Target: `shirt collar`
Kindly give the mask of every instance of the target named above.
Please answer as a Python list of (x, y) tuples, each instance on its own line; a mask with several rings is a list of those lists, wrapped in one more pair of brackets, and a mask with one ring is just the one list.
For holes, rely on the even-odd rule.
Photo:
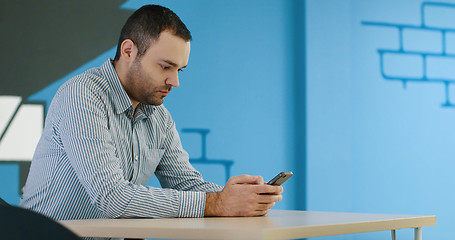
[(145, 105), (141, 103), (138, 106), (140, 105), (141, 107), (141, 109), (147, 117), (148, 117), (153, 114), (153, 113), (156, 108), (155, 106), (149, 105)]
[[(101, 67), (102, 74), (105, 76), (112, 92), (113, 99), (113, 103), (117, 114), (121, 114), (129, 109), (133, 110), (132, 102), (122, 85), (120, 81), (113, 65), (113, 59), (108, 59)], [(147, 117), (151, 115), (155, 109), (155, 106), (146, 105), (139, 103), (138, 107), (142, 110)]]
[[(141, 103), (140, 102), (137, 106), (137, 109), (136, 118), (142, 119), (140, 118), (149, 118), (153, 113), (156, 108), (155, 106), (145, 105)], [(140, 117), (141, 116), (143, 117)]]

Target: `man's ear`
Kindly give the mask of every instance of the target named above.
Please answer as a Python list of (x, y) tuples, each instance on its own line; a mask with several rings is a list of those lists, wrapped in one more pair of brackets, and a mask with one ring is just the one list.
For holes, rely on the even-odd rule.
[(126, 62), (133, 62), (137, 55), (137, 48), (133, 41), (129, 39), (126, 39), (122, 42), (121, 47), (120, 55), (124, 60)]

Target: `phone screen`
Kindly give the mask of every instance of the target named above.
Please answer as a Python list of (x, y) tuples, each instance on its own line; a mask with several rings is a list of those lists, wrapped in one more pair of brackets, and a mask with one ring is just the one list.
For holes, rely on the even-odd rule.
[(278, 186), (282, 184), (287, 180), (293, 175), (293, 173), (289, 171), (285, 172), (281, 172), (268, 182), (269, 185), (276, 185)]

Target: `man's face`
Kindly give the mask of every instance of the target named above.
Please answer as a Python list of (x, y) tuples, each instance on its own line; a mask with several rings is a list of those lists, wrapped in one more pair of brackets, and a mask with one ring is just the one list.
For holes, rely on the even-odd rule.
[(144, 55), (140, 57), (136, 57), (130, 66), (126, 76), (124, 87), (130, 98), (134, 104), (141, 103), (149, 105), (161, 105), (164, 99), (173, 87), (179, 87), (178, 72), (187, 66), (190, 50), (190, 43), (177, 36), (167, 31), (163, 31), (158, 38), (153, 42)]

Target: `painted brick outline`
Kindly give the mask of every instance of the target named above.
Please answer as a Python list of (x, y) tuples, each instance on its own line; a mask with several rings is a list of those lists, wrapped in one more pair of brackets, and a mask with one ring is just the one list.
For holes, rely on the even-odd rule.
[[(380, 69), (382, 77), (387, 80), (402, 81), (404, 88), (408, 82), (419, 82), (438, 83), (443, 84), (445, 91), (445, 100), (440, 106), (455, 108), (455, 104), (450, 101), (449, 86), (455, 84), (455, 75), (452, 75), (455, 68), (455, 63), (448, 71), (448, 75), (441, 73), (436, 69), (441, 64), (434, 64), (436, 58), (444, 66), (451, 66), (455, 61), (455, 53), (452, 49), (454, 43), (452, 43), (455, 32), (455, 26), (446, 26), (451, 23), (439, 23), (433, 20), (429, 25), (426, 14), (430, 9), (433, 13), (439, 10), (446, 15), (451, 12), (455, 17), (455, 4), (436, 2), (423, 2), (421, 5), (421, 21), (420, 25), (399, 24), (382, 22), (362, 21), (363, 25), (386, 27), (398, 29), (399, 35), (399, 49), (377, 49), (380, 56)], [(401, 71), (389, 71), (386, 67), (386, 60), (399, 62), (407, 57), (412, 60), (409, 56), (421, 58), (421, 70), (414, 70), (413, 73), (405, 74)], [(425, 46), (420, 49), (415, 46), (405, 45), (404, 38), (409, 38), (413, 35), (425, 35), (430, 36), (431, 40), (428, 44), (435, 44), (432, 46)], [(409, 66), (418, 67), (413, 63), (400, 62), (400, 66), (404, 67)], [(415, 72), (422, 72), (416, 76)], [(439, 38), (439, 42), (435, 41)]]

